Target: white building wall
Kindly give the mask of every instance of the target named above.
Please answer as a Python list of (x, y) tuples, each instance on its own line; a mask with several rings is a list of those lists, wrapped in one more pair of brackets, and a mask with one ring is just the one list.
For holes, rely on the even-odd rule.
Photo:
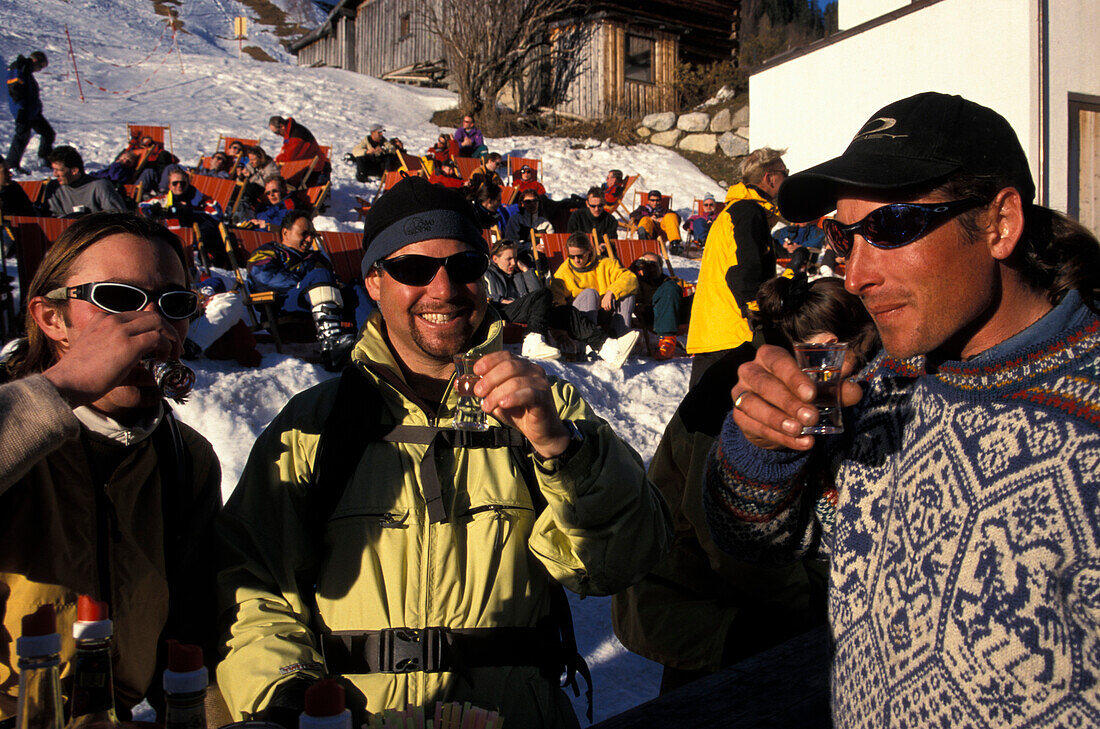
[[(891, 101), (928, 90), (962, 95), (1002, 113), (1016, 130), (1035, 170), (1035, 149), (1029, 142), (1034, 136), (1032, 100), (1033, 48), (1035, 37), (1032, 9), (1036, 0), (945, 0), (761, 72), (750, 78), (751, 120), (750, 147), (788, 147), (786, 163), (795, 172), (840, 154), (858, 129), (875, 111)], [(1084, 4), (1097, 5), (1096, 0), (1079, 0)], [(1064, 112), (1060, 125), (1065, 136)], [(1087, 73), (1096, 74), (1094, 62)], [(1082, 26), (1096, 31), (1096, 24)]]
[(838, 0), (838, 24), (839, 30), (845, 30), (882, 15), (908, 4), (912, 0)]
[[(1049, 3), (1049, 93), (1050, 105), (1048, 162), (1049, 176), (1049, 207), (1065, 212), (1068, 201), (1069, 141), (1068, 95), (1075, 94), (1094, 97), (1100, 102), (1100, 3), (1096, 0), (1059, 0)], [(1035, 118), (1038, 117), (1038, 93), (1036, 88)]]

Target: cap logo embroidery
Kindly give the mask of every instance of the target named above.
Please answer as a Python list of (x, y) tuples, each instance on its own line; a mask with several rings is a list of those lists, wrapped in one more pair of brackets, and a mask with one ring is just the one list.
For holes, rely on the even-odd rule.
[(430, 231), (434, 228), (434, 222), (431, 218), (424, 216), (418, 216), (407, 221), (403, 227), (405, 235), (411, 236)]
[(879, 117), (868, 122), (853, 138), (853, 142), (862, 139), (868, 139), (880, 137), (903, 138), (909, 136), (904, 134), (899, 135), (891, 134), (885, 134), (885, 130), (892, 128), (897, 124), (897, 120), (892, 118), (883, 117)]

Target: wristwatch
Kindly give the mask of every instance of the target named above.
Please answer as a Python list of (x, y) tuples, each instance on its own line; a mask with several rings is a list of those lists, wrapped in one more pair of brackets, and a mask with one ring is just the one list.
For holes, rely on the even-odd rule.
[(535, 457), (540, 463), (544, 463), (553, 459), (557, 459), (559, 463), (564, 464), (578, 452), (582, 446), (585, 439), (583, 434), (573, 421), (564, 419), (563, 423), (569, 433), (570, 441), (566, 449), (561, 453), (556, 456), (548, 458), (541, 457), (537, 452), (533, 452)]

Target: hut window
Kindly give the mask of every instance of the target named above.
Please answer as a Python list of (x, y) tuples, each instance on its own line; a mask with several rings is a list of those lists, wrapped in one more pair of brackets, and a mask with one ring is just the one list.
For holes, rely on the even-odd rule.
[(409, 13), (401, 14), (399, 21), (400, 27), (399, 37), (403, 38), (411, 34), (411, 17)]
[(627, 35), (626, 38), (624, 72), (625, 79), (653, 84), (654, 79), (653, 66), (655, 43), (653, 39), (639, 36)]

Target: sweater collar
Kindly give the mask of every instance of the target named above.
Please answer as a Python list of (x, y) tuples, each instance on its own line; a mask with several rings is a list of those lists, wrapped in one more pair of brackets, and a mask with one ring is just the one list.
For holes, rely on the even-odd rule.
[[(1029, 327), (968, 361), (945, 361), (940, 364), (933, 377), (950, 386), (975, 391), (997, 388), (1008, 385), (1019, 387), (1023, 382), (1036, 376), (1044, 376), (1080, 357), (1100, 351), (1100, 318), (1087, 307), (1077, 291), (1071, 291), (1049, 312)], [(880, 369), (889, 375), (906, 379), (917, 378), (926, 374), (926, 359), (923, 355), (901, 360), (882, 354), (867, 369), (868, 374)]]
[(157, 408), (132, 426), (125, 426), (109, 416), (86, 406), (74, 408), (73, 413), (94, 439), (105, 442), (126, 446), (137, 444), (150, 436), (163, 419), (165, 413), (163, 403), (158, 403)]

